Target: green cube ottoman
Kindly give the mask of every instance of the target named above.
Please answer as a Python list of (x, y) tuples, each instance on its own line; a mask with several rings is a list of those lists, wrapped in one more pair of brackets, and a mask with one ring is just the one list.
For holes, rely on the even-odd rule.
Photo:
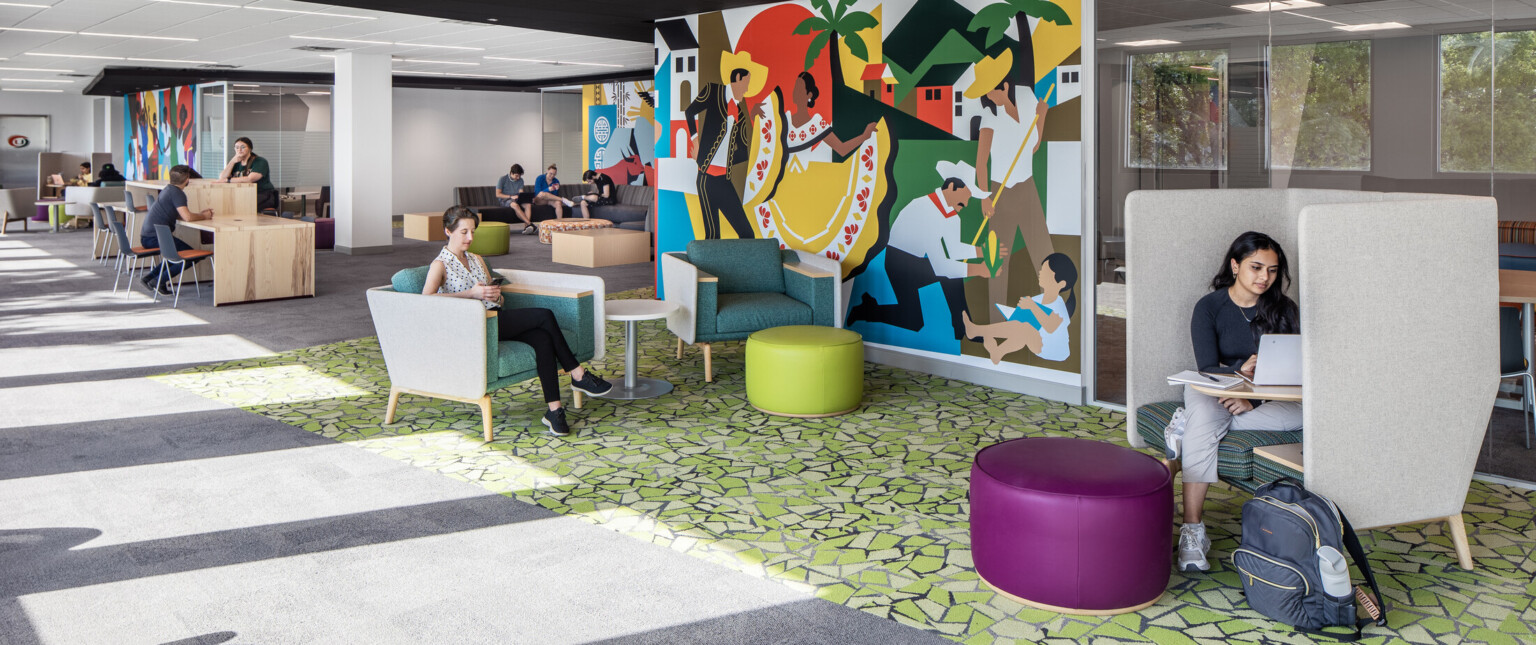
[(864, 377), (864, 361), (862, 337), (854, 331), (823, 326), (797, 325), (770, 328), (753, 333), (746, 342), (746, 388), (749, 401), (755, 408), (770, 414), (795, 417), (821, 417), (845, 414), (858, 408), (862, 400)]
[(500, 222), (481, 222), (474, 232), (474, 239), (468, 248), (469, 252), (482, 256), (503, 255), (509, 253), (510, 228), (508, 224)]

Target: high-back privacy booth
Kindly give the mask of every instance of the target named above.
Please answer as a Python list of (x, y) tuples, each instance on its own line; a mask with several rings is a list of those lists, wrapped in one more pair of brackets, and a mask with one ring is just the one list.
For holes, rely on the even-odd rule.
[(1206, 293), (1232, 239), (1251, 229), (1276, 238), (1289, 256), (1302, 329), (1303, 365), (1303, 475), (1308, 488), (1332, 498), (1359, 528), (1446, 520), (1462, 567), (1472, 566), (1461, 513), (1498, 386), (1498, 279), (1495, 201), (1486, 197), (1296, 189), (1137, 191), (1126, 198), (1128, 439), (1134, 447), (1147, 446), (1137, 429), (1138, 414), (1161, 402), (1182, 401), (1182, 389), (1167, 384), (1166, 376), (1195, 367), (1189, 325), (1195, 302)]

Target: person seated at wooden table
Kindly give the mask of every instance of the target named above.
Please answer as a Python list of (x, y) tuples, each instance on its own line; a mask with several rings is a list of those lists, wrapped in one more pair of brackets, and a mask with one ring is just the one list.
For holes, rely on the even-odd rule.
[[(535, 352), (537, 373), (548, 409), (542, 420), (554, 436), (567, 436), (570, 432), (561, 400), (557, 368), (564, 368), (570, 376), (572, 387), (593, 396), (601, 396), (613, 388), (609, 382), (579, 364), (559, 328), (553, 312), (546, 308), (518, 308), (499, 311), (497, 328), (499, 340), (520, 342), (530, 346)], [(491, 272), (482, 257), (468, 252), (479, 222), (478, 216), (463, 206), (454, 206), (446, 210), (443, 216), (444, 230), (448, 237), (447, 243), (430, 265), (423, 289), (423, 295), (437, 295), (481, 300), (487, 310), (499, 309), (504, 299), (499, 287), (492, 283)]]
[[(1211, 292), (1197, 301), (1190, 325), (1197, 369), (1205, 373), (1254, 375), (1259, 337), (1265, 334), (1299, 334), (1299, 306), (1285, 294), (1290, 278), (1287, 258), (1279, 244), (1266, 234), (1249, 231), (1233, 240), (1210, 286)], [(1181, 571), (1207, 571), (1209, 566), (1206, 556), (1211, 544), (1202, 520), (1203, 505), (1209, 485), (1217, 481), (1218, 446), (1231, 429), (1254, 431), (1295, 431), (1303, 424), (1301, 403), (1212, 397), (1185, 386), (1183, 436), (1171, 438), (1169, 456), (1175, 473), (1181, 466), (1184, 473), (1182, 523), (1177, 567)]]
[(254, 153), (253, 145), (249, 137), (238, 137), (234, 147), (234, 153), (220, 174), (219, 179), (227, 183), (255, 183), (257, 192), (257, 210), (276, 210), (279, 206), (279, 196), (270, 178), (270, 167), (266, 159)]
[[(141, 246), (152, 249), (160, 247), (155, 225), (167, 225), (174, 231), (178, 221), (195, 221), (213, 218), (214, 211), (210, 208), (195, 213), (187, 207), (188, 202), (185, 190), (193, 170), (187, 165), (175, 165), (169, 171), (169, 183), (161, 190), (158, 198), (146, 214), (141, 229)], [(189, 263), (177, 263), (174, 267), (161, 263), (140, 280), (147, 290), (158, 290), (161, 295), (171, 295), (170, 279), (178, 275)], [(178, 251), (191, 250), (192, 246), (177, 238), (175, 242)]]

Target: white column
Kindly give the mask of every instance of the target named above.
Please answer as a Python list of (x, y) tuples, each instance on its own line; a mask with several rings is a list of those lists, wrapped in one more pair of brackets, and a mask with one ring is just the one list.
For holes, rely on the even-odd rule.
[(335, 220), (336, 250), (348, 254), (388, 253), (392, 242), (392, 193), (390, 184), (392, 158), (392, 84), (390, 55), (341, 53), (335, 58), (334, 115), (334, 161), (332, 183), (332, 210)]

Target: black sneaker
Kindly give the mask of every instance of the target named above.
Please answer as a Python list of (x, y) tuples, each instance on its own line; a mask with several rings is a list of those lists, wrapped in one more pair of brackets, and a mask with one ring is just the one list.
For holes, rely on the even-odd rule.
[(571, 434), (569, 426), (566, 420), (566, 415), (563, 407), (548, 411), (542, 418), (542, 423), (548, 427), (548, 432), (552, 435), (560, 437), (568, 436)]
[(577, 390), (592, 396), (601, 396), (609, 392), (613, 388), (612, 384), (603, 379), (590, 370), (585, 370), (583, 378), (579, 380), (572, 378), (572, 387)]
[(537, 234), (538, 230), (537, 226), (531, 224), (526, 225), (521, 234), (524, 235), (530, 235)]
[(159, 295), (169, 296), (174, 294), (167, 281), (159, 283), (157, 286), (152, 277), (147, 277), (140, 280), (141, 283), (147, 291), (154, 292), (158, 291)]

